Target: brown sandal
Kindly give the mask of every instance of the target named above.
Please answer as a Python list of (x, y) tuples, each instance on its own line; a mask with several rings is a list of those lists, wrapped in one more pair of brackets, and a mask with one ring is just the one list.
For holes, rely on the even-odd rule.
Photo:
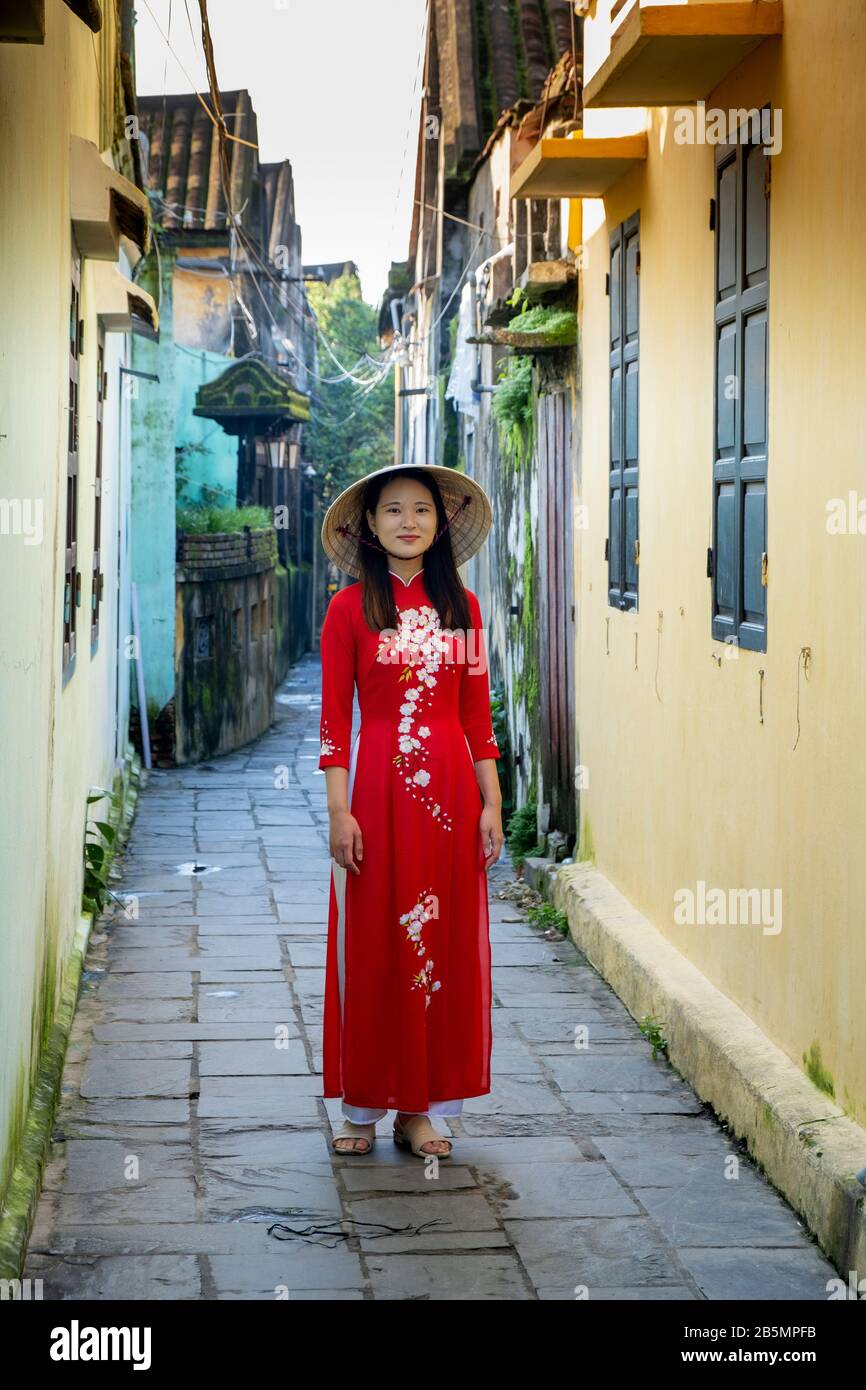
[[(410, 1116), (408, 1121), (399, 1122), (399, 1118), (395, 1118), (393, 1133), (394, 1142), (402, 1146), (409, 1146), (413, 1154), (423, 1159), (433, 1158), (444, 1159), (450, 1158), (453, 1146), (451, 1141), (437, 1132), (430, 1123), (428, 1116), (420, 1114)], [(425, 1151), (422, 1147), (423, 1143), (439, 1141), (448, 1144), (448, 1150), (435, 1152)]]

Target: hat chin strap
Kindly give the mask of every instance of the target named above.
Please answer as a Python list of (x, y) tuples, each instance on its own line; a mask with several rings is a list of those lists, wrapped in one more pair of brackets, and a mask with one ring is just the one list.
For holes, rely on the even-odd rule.
[[(348, 524), (335, 527), (336, 533), (344, 537), (351, 537), (386, 554), (394, 555), (394, 552), (389, 551), (377, 540), (371, 542), (357, 532), (352, 531)], [(456, 518), (471, 502), (471, 495), (465, 494), (459, 505), (436, 534), (431, 542), (431, 546), (435, 543)], [(396, 555), (395, 558), (405, 558)]]

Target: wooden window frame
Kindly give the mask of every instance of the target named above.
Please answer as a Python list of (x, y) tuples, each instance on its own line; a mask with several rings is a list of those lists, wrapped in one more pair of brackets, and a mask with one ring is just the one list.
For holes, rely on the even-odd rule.
[(81, 313), (81, 258), (73, 237), (71, 248), (68, 354), (67, 443), (65, 549), (64, 585), (62, 611), (62, 675), (71, 674), (74, 667), (77, 633), (77, 612), (81, 599), (81, 577), (78, 565), (79, 461), (80, 415), (79, 404), (80, 364), (83, 341), (83, 319)]
[(100, 323), (97, 330), (96, 376), (96, 427), (94, 505), (94, 530), (91, 599), (91, 649), (98, 644), (100, 610), (103, 593), (104, 577), (101, 566), (102, 492), (103, 462), (103, 414), (107, 391), (107, 374), (105, 370), (105, 335), (103, 327)]
[[(608, 604), (622, 611), (639, 611), (639, 520), (640, 308), (640, 214), (639, 209), (616, 227), (610, 234), (610, 269), (608, 275), (609, 312), (609, 450), (607, 559), (608, 563)], [(634, 464), (626, 465), (628, 421), (628, 367), (634, 364), (638, 398), (635, 403), (635, 439)], [(636, 329), (629, 336), (627, 312), (628, 262), (631, 247), (635, 255)], [(634, 507), (632, 553), (629, 557), (629, 499), (631, 495)], [(616, 317), (618, 333), (613, 332)]]
[[(760, 619), (744, 606), (747, 583), (745, 547), (745, 511), (747, 494), (761, 496), (759, 489), (763, 485), (763, 542), (767, 543), (767, 498), (769, 447), (769, 374), (770, 176), (770, 155), (764, 155), (764, 195), (766, 199), (766, 262), (763, 279), (750, 284), (746, 268), (748, 151), (757, 151), (763, 142), (734, 139), (716, 146), (714, 172), (714, 349), (712, 511), (712, 553), (708, 573), (712, 579), (711, 614), (711, 638), (757, 652), (767, 651), (766, 548), (759, 559), (759, 583), (764, 589), (763, 613)], [(764, 452), (748, 453), (744, 437), (745, 395), (744, 365), (746, 353), (745, 334), (747, 321), (762, 313), (765, 319), (763, 392)], [(722, 217), (721, 184), (723, 173), (733, 164), (735, 171), (735, 279), (733, 292), (720, 299), (719, 281)], [(721, 329), (732, 328), (734, 343), (734, 375), (737, 385), (733, 408), (733, 445), (720, 446), (719, 386)], [(719, 582), (722, 570), (719, 548), (719, 502), (722, 488), (733, 486), (733, 603), (719, 604)]]

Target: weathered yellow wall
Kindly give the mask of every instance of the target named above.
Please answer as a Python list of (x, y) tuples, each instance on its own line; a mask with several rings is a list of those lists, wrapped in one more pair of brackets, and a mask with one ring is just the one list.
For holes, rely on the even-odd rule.
[[(605, 201), (607, 223), (586, 240), (581, 309), (583, 500), (589, 507), (590, 530), (583, 535), (579, 671), (581, 759), (590, 775), (582, 800), (585, 846), (592, 845), (597, 864), (689, 959), (745, 1010), (796, 1063), (817, 1044), (841, 1105), (866, 1122), (866, 882), (861, 869), (866, 843), (866, 535), (827, 535), (827, 502), (855, 491), (866, 499), (864, 360), (866, 356), (866, 163), (862, 150), (866, 120), (866, 17), (860, 0), (786, 0), (784, 39), (761, 47), (708, 98), (708, 107), (752, 107), (768, 101), (783, 112), (783, 150), (772, 159), (769, 314), (768, 650), (727, 659), (731, 649), (710, 637), (711, 584), (704, 574), (712, 536), (713, 236), (708, 227), (715, 149), (675, 144), (672, 109), (652, 110), (648, 166), (625, 177)], [(608, 333), (608, 231), (638, 208), (641, 216), (640, 337), (640, 613), (620, 613), (607, 603)], [(764, 935), (760, 926), (675, 926), (674, 893), (702, 881), (723, 888), (782, 888), (782, 931)], [(812, 647), (811, 679), (799, 678), (800, 736), (795, 750), (798, 654)], [(759, 718), (759, 670), (764, 670), (763, 725)]]
[[(44, 534), (40, 544), (25, 544), (22, 535), (0, 535), (2, 770), (0, 778), (0, 881), (4, 885), (0, 954), (0, 1192), (5, 1184), (11, 1152), (26, 1110), (30, 1081), (37, 1065), (43, 1006), (49, 1010), (79, 917), (86, 793), (93, 784), (112, 785), (114, 744), (115, 607), (111, 567), (115, 554), (116, 463), (109, 448), (104, 456), (103, 541), (106, 576), (99, 647), (90, 655), (90, 617), (94, 508), (96, 322), (88, 263), (83, 261), (84, 351), (80, 365), (79, 562), (82, 578), (76, 671), (64, 690), (60, 676), (64, 569), (70, 257), (69, 136), (77, 133), (103, 148), (112, 126), (115, 38), (113, 5), (103, 5), (104, 32), (96, 36), (62, 4), (47, 5), (45, 45), (0, 44), (0, 304), (0, 421), (1, 497), (42, 500)], [(110, 386), (117, 392), (116, 364)]]
[[(185, 347), (227, 353), (231, 344), (231, 315), (233, 300), (230, 280), (216, 271), (212, 274), (201, 270), (184, 270), (175, 268), (173, 287), (173, 314), (174, 342)], [(222, 258), (226, 253), (223, 247), (200, 247), (192, 244), (179, 249), (179, 256), (198, 260)]]

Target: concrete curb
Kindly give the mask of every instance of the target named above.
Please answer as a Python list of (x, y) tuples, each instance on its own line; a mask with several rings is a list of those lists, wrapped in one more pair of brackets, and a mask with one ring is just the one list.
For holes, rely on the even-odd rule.
[[(94, 919), (92, 914), (82, 914), (69, 951), (63, 963), (63, 980), (48, 1038), (41, 1054), (19, 1149), (0, 1213), (0, 1280), (20, 1280), (41, 1190), (44, 1170), (50, 1150), (67, 1049), (78, 1000), (79, 988)], [(111, 851), (112, 860), (128, 840), (143, 774), (140, 756), (135, 752), (119, 776), (126, 784), (123, 800), (116, 823), (117, 836)]]
[(663, 1018), (668, 1058), (696, 1092), (738, 1136), (746, 1138), (750, 1154), (802, 1218), (843, 1278), (853, 1270), (866, 1279), (866, 1191), (855, 1175), (866, 1165), (866, 1132), (808, 1079), (792, 1060), (765, 1035), (751, 1018), (704, 977), (592, 864), (555, 865), (547, 859), (526, 859), (525, 879), (568, 917), (570, 937), (638, 1021), (649, 1015)]

